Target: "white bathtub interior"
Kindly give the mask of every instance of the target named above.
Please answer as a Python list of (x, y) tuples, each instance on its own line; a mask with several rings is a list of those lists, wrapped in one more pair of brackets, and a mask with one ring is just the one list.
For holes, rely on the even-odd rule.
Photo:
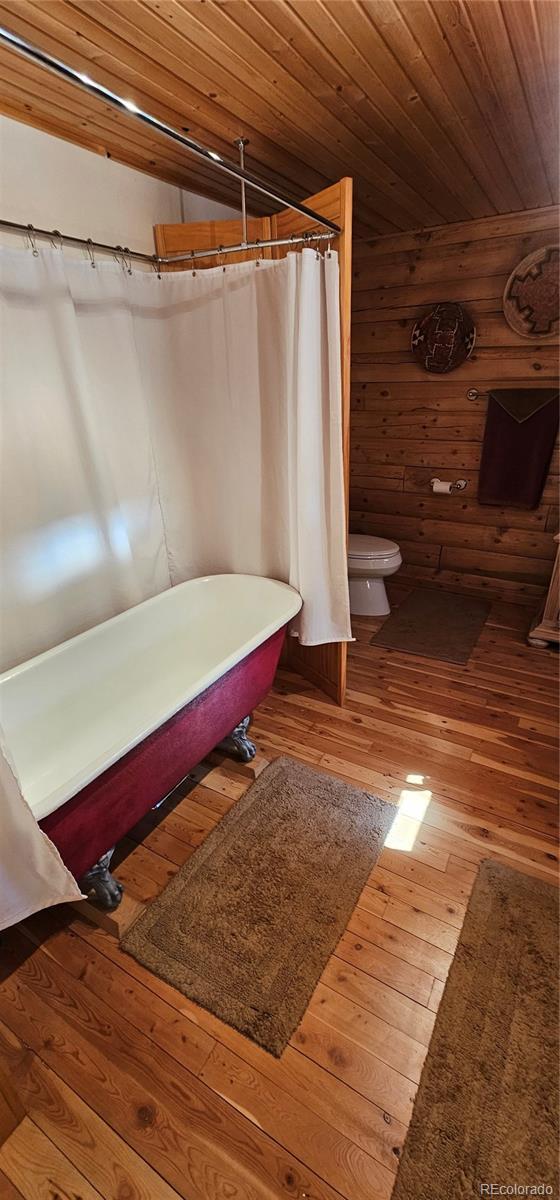
[(23, 792), (38, 821), (48, 815), (126, 753), (286, 624), (299, 611), (302, 601), (296, 590), (278, 581), (250, 575), (222, 575), (188, 580), (0, 675), (0, 717)]

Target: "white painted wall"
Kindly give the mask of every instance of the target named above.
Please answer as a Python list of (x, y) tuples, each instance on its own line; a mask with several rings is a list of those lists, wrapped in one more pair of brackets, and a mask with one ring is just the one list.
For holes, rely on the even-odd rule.
[(6, 117), (0, 117), (0, 218), (50, 229), (58, 229), (65, 233), (152, 253), (154, 249), (152, 229), (153, 224), (212, 219), (230, 219), (239, 215), (237, 211), (154, 178), (83, 148)]

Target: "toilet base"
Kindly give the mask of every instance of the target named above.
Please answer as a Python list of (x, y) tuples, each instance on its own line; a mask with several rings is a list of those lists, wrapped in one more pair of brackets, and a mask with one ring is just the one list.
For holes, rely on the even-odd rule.
[(350, 577), (349, 581), (350, 611), (352, 615), (361, 616), (387, 616), (390, 612), (390, 607), (387, 596), (384, 579), (379, 577), (357, 578)]

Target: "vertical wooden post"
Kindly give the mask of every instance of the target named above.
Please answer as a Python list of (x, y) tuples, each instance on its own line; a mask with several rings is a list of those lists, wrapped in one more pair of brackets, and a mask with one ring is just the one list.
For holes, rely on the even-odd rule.
[[(340, 225), (341, 235), (333, 237), (332, 246), (339, 254), (342, 394), (342, 432), (345, 498), (348, 526), (349, 500), (350, 415), (351, 330), (352, 242), (352, 178), (344, 178), (328, 188), (304, 201), (310, 208)], [(317, 686), (340, 705), (344, 700), (346, 686), (347, 644), (342, 642), (309, 647), (303, 646), (295, 639), (287, 639), (287, 661), (295, 670)], [(292, 210), (285, 210), (271, 218), (272, 237), (283, 237), (317, 228), (311, 221)], [(290, 247), (277, 247), (273, 253), (278, 257), (288, 253)]]

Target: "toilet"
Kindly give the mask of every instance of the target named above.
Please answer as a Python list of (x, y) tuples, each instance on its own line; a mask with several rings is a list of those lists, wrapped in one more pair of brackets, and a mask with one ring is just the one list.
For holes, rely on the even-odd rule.
[(395, 573), (403, 562), (398, 544), (385, 538), (351, 533), (348, 540), (348, 571), (351, 615), (385, 616), (390, 613), (384, 578)]

